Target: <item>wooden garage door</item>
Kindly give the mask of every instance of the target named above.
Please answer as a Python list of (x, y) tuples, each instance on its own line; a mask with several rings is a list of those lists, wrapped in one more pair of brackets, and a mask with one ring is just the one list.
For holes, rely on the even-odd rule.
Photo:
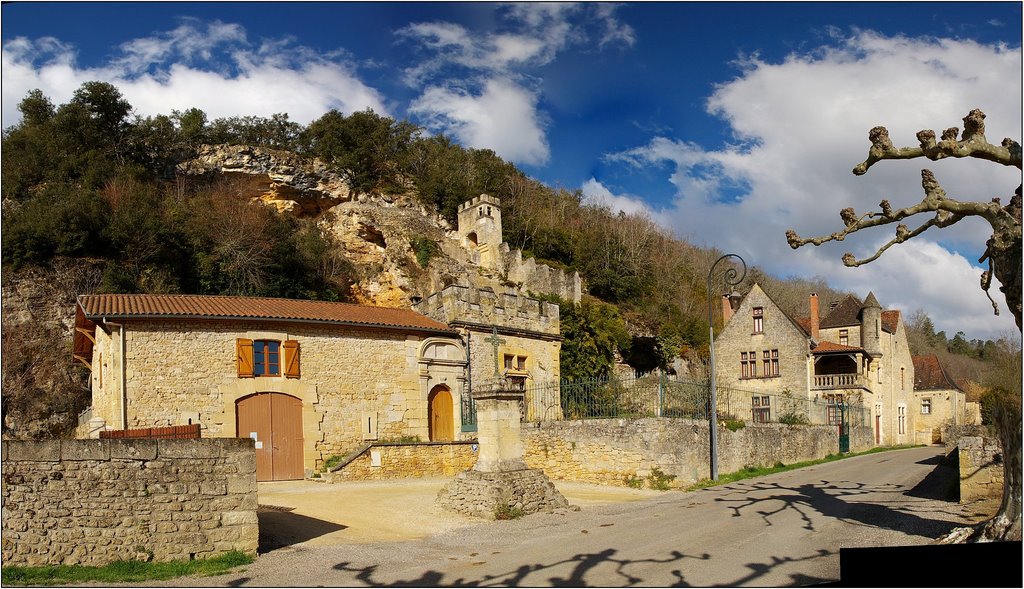
[(280, 393), (258, 393), (236, 401), (237, 432), (239, 437), (256, 437), (257, 481), (265, 481), (302, 479), (304, 474), (303, 466), (302, 402), (297, 398)]

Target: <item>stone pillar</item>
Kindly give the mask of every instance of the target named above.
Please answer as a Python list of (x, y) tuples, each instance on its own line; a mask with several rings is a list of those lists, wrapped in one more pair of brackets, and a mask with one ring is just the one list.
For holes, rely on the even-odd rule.
[(460, 473), (438, 493), (436, 503), (444, 508), (466, 514), (490, 519), (516, 517), (542, 511), (550, 512), (559, 509), (572, 509), (568, 502), (555, 488), (543, 471), (529, 468), (523, 459), (519, 403), (525, 394), (508, 386), (506, 381), (500, 377), (471, 393), (476, 405), (479, 449), (477, 461), (472, 469)]
[(484, 389), (471, 393), (476, 405), (478, 430), (479, 455), (473, 470), (481, 472), (508, 472), (528, 469), (523, 459), (523, 448), (521, 439), (519, 403), (524, 399), (524, 391), (510, 390), (503, 385), (503, 381), (495, 381)]

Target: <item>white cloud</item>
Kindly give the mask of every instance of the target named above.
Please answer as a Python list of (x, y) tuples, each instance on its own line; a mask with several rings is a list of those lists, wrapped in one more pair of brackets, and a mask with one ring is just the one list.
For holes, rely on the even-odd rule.
[(507, 79), (492, 79), (486, 81), (480, 95), (449, 87), (430, 87), (410, 105), (409, 112), (423, 117), (429, 129), (453, 134), (464, 146), (492, 149), (503, 157), (528, 164), (542, 164), (548, 160), (550, 152), (536, 106), (538, 96)]
[(637, 197), (626, 195), (616, 195), (595, 178), (591, 178), (581, 186), (584, 204), (608, 207), (614, 211), (619, 211), (629, 214), (644, 214), (654, 219), (658, 216), (655, 213), (645, 201)]
[[(991, 292), (1004, 309), (1001, 317), (992, 317), (990, 304), (978, 286), (979, 269), (969, 263), (980, 255), (990, 231), (986, 223), (968, 219), (951, 228), (930, 231), (908, 243), (889, 249), (879, 260), (857, 269), (844, 268), (839, 260), (846, 250), (865, 258), (891, 237), (895, 228), (883, 227), (849, 236), (845, 242), (791, 251), (783, 234), (790, 227), (803, 236), (829, 234), (843, 227), (838, 212), (849, 205), (861, 213), (876, 209), (883, 198), (899, 208), (922, 200), (920, 169), (931, 169), (951, 196), (977, 201), (1001, 195), (1005, 203), (1021, 180), (1020, 171), (977, 160), (881, 162), (860, 178), (850, 172), (868, 153), (867, 131), (875, 125), (887, 125), (895, 145), (916, 145), (917, 130), (962, 127), (961, 118), (977, 106), (987, 114), (987, 138), (996, 144), (1004, 137), (1021, 138), (1021, 50), (987, 46), (970, 41), (886, 37), (870, 32), (856, 31), (836, 45), (786, 57), (782, 63), (769, 63), (756, 58), (744, 60), (740, 76), (718, 86), (708, 100), (708, 111), (729, 123), (736, 144), (712, 150), (682, 138), (654, 137), (648, 144), (610, 157), (634, 166), (671, 164), (670, 182), (677, 188), (671, 223), (678, 233), (744, 256), (747, 261), (782, 275), (825, 276), (832, 284), (864, 294), (873, 289), (884, 305), (926, 310), (938, 326), (954, 331), (992, 335), (1015, 327), (995, 286)], [(961, 255), (939, 245), (937, 239), (966, 253)], [(911, 218), (907, 223), (912, 229), (928, 218)]]
[(82, 83), (93, 80), (107, 81), (117, 86), (139, 115), (152, 115), (195, 107), (204, 110), (210, 118), (244, 115), (268, 116), (286, 111), (292, 120), (306, 124), (334, 107), (344, 113), (371, 108), (382, 114), (388, 113), (381, 93), (360, 81), (353, 65), (337, 53), (319, 53), (286, 39), (255, 45), (247, 42), (244, 29), (238, 25), (215, 22), (206, 25), (188, 19), (173, 30), (125, 42), (107, 64), (96, 67), (78, 66), (74, 48), (51, 38), (35, 39), (16, 38), (4, 43), (2, 55), (2, 115), (5, 128), (21, 119), (16, 106), (29, 90), (39, 88), (57, 104), (67, 102)]
[[(537, 91), (528, 88), (537, 84), (528, 82), (535, 68), (548, 64), (569, 47), (587, 44), (595, 38), (598, 49), (613, 44), (630, 46), (636, 41), (632, 29), (615, 18), (616, 6), (611, 4), (547, 3), (496, 4), (501, 23), (497, 31), (470, 30), (458, 24), (445, 22), (414, 23), (399, 30), (397, 35), (428, 56), (404, 70), (404, 83), (422, 91), (409, 111), (423, 117), (426, 125), (433, 130), (453, 135), (468, 146), (491, 148), (500, 156), (518, 163), (539, 165), (548, 162), (549, 152)], [(486, 110), (495, 107), (513, 110)]]

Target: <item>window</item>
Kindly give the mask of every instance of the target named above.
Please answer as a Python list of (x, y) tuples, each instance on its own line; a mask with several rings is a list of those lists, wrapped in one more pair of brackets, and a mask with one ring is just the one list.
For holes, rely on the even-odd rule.
[(770, 359), (770, 353), (767, 349), (762, 352), (763, 358), (763, 368), (762, 372), (763, 376), (772, 376), (771, 370)]
[(527, 364), (527, 356), (519, 356), (512, 354), (504, 354), (504, 367), (506, 371), (525, 372)]
[(253, 343), (253, 374), (256, 376), (280, 376), (280, 342), (272, 340), (255, 340)]
[(839, 331), (839, 344), (844, 346), (849, 345), (849, 333), (847, 329), (843, 329)]
[(750, 351), (749, 354), (750, 363), (749, 361), (750, 371), (750, 377), (753, 378), (757, 376), (756, 365), (757, 356), (755, 351)]
[(751, 375), (750, 362), (749, 357), (747, 352), (741, 352), (741, 378), (749, 378)]
[(778, 350), (772, 350), (771, 353), (772, 376), (780, 376), (779, 363), (779, 355)]
[(753, 325), (754, 329), (753, 331), (755, 334), (759, 333), (763, 333), (763, 307), (754, 307), (753, 310)]
[(778, 350), (764, 350), (762, 354), (763, 364), (763, 376), (768, 377), (772, 377), (779, 376), (779, 361)]
[(770, 396), (752, 396), (752, 421), (755, 423), (770, 423)]
[(829, 425), (839, 425), (841, 418), (840, 406), (843, 402), (843, 395), (840, 394), (836, 395), (825, 395), (826, 409), (826, 423)]
[(931, 399), (926, 398), (921, 400), (921, 414), (931, 414)]
[(900, 405), (897, 407), (898, 423), (898, 433), (903, 436), (906, 432), (906, 405)]
[(900, 373), (900, 380), (901, 390), (905, 390), (905, 368), (901, 366)]
[(254, 340), (239, 338), (236, 341), (236, 353), (237, 375), (241, 378), (264, 377), (275, 377), (284, 376), (288, 378), (300, 378), (300, 357), (299, 342), (295, 340), (287, 340), (283, 342), (275, 340)]

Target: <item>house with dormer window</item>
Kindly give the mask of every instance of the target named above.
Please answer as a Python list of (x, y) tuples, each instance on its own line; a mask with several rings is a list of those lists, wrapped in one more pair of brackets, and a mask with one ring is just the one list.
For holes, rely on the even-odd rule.
[(807, 317), (792, 318), (756, 283), (736, 307), (728, 296), (722, 299), (724, 325), (715, 342), (716, 367), (720, 386), (728, 392), (719, 396), (719, 411), (753, 422), (776, 421), (784, 411), (802, 412), (812, 423), (839, 424), (841, 405), (850, 404), (860, 406), (874, 433), (874, 443), (892, 445), (913, 442), (915, 414), (909, 410), (914, 403), (914, 368), (901, 315), (898, 310), (883, 310), (872, 292), (862, 301), (851, 295), (821, 310), (815, 293), (808, 297)]

